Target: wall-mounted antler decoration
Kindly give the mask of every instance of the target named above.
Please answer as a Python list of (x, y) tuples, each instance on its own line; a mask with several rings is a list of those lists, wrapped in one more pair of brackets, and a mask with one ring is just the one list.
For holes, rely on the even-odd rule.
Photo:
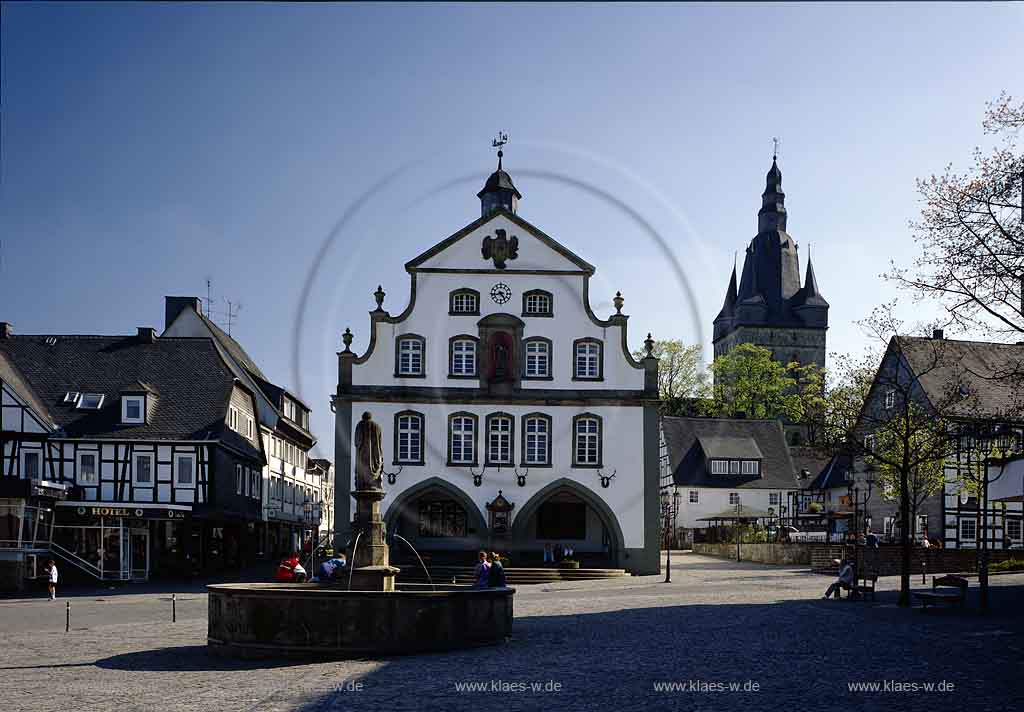
[(526, 481), (528, 473), (528, 467), (524, 472), (520, 473), (517, 468), (513, 468), (518, 486), (523, 487), (526, 485)]
[(386, 472), (385, 474), (387, 478), (388, 484), (393, 485), (396, 483), (397, 476), (404, 470), (404, 466), (400, 464), (398, 470), (394, 472)]
[(602, 488), (608, 488), (610, 485), (612, 479), (616, 476), (617, 470), (616, 468), (611, 475), (604, 475), (601, 470), (598, 470), (597, 473), (600, 479), (600, 483)]
[(478, 487), (482, 485), (482, 478), (486, 470), (486, 463), (479, 473), (473, 471), (473, 467), (470, 467), (470, 473), (473, 479), (473, 484)]

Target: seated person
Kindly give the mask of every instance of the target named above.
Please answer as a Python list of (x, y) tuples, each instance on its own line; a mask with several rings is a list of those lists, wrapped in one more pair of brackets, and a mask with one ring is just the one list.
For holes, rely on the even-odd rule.
[(320, 564), (320, 580), (324, 582), (333, 580), (341, 574), (342, 570), (347, 567), (346, 554), (342, 553), (337, 556), (326, 560)]
[(856, 593), (854, 566), (851, 561), (845, 559), (841, 561), (833, 560), (840, 565), (838, 578), (829, 586), (824, 595), (825, 599), (831, 598), (834, 592), (836, 599), (841, 597), (840, 589), (844, 589)]

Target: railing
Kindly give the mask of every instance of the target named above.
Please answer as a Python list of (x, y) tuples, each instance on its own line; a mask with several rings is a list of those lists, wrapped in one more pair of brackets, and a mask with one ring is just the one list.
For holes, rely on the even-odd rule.
[(51, 543), (49, 548), (57, 556), (87, 573), (100, 580), (130, 580), (131, 576), (131, 571), (121, 571), (119, 566), (117, 571), (107, 571), (59, 545), (55, 543)]

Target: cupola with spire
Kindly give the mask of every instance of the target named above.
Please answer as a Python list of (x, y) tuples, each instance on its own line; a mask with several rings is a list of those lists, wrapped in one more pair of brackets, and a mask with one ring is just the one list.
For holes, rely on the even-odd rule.
[(519, 198), (520, 200), (522, 196), (513, 184), (511, 177), (503, 168), (502, 164), (503, 154), (502, 148), (508, 140), (507, 134), (501, 133), (492, 145), (498, 148), (497, 154), (498, 160), (497, 170), (489, 176), (483, 188), (477, 195), (481, 202), (481, 217), (487, 217), (502, 208), (516, 214)]

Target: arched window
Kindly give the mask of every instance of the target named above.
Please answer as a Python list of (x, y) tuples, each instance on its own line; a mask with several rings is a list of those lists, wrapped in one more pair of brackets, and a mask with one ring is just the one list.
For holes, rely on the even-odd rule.
[(461, 288), (450, 293), (449, 304), (450, 308), (449, 315), (479, 315), (479, 308), (480, 300), (478, 291), (468, 288)]
[(504, 413), (497, 413), (486, 416), (487, 438), (486, 465), (513, 465), (514, 451), (513, 453), (514, 420), (512, 416)]
[(523, 466), (532, 467), (545, 467), (551, 465), (551, 417), (541, 413), (531, 413), (522, 417), (522, 432), (521, 458)]
[(449, 343), (449, 376), (455, 378), (470, 378), (477, 377), (478, 371), (477, 338), (469, 335), (460, 335), (450, 338)]
[(395, 376), (400, 377), (423, 377), (425, 373), (425, 337), (413, 334), (405, 334), (396, 339), (396, 351)]
[(448, 459), (448, 465), (454, 465), (474, 466), (477, 464), (476, 447), (477, 415), (465, 412), (458, 412), (449, 416)]
[(573, 353), (574, 358), (573, 367), (573, 380), (603, 380), (603, 343), (593, 337), (574, 340)]
[(588, 413), (575, 416), (573, 420), (573, 467), (602, 467), (602, 422), (600, 416)]
[(532, 317), (553, 317), (553, 297), (551, 293), (543, 290), (536, 289), (524, 292), (523, 297), (523, 306), (522, 315)]
[(425, 422), (423, 414), (415, 411), (408, 410), (397, 413), (394, 417), (394, 453), (393, 464), (424, 465), (424, 426)]
[(531, 337), (525, 341), (524, 350), (524, 368), (523, 379), (551, 379), (552, 349), (552, 341), (543, 337)]

